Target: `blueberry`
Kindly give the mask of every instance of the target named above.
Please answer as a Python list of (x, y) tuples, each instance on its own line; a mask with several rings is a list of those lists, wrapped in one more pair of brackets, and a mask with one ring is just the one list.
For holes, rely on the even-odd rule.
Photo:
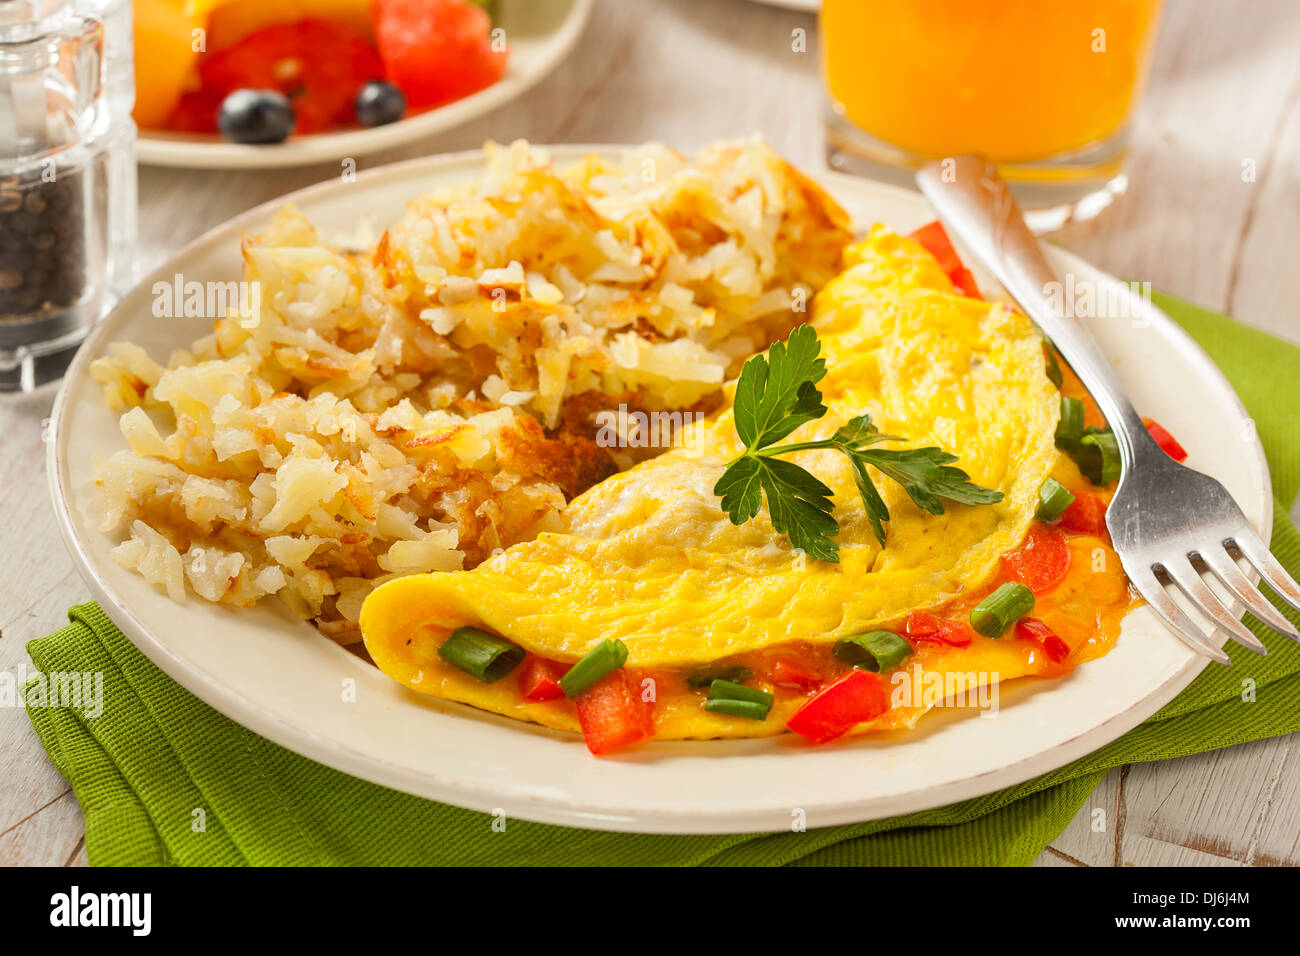
[(271, 144), (283, 142), (294, 130), (295, 115), (289, 100), (281, 93), (271, 90), (240, 89), (229, 94), (222, 102), (218, 116), (218, 126), (223, 136), (232, 142), (248, 144)]
[(357, 118), (363, 125), (373, 127), (395, 122), (401, 118), (406, 108), (406, 98), (402, 91), (392, 84), (381, 81), (371, 81), (361, 88), (355, 99), (355, 111)]

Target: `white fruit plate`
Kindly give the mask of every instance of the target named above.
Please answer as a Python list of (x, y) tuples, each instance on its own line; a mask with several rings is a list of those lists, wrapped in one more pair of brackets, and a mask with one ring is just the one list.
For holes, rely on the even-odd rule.
[(360, 156), (402, 146), (469, 122), (524, 94), (555, 68), (574, 47), (590, 15), (595, 0), (499, 0), (494, 25), (503, 29), (511, 51), (506, 75), (495, 84), (455, 102), (414, 114), (388, 125), (298, 136), (276, 145), (249, 145), (226, 142), (221, 136), (142, 130), (137, 138), (137, 160), (148, 165), (210, 169), (248, 169), (298, 166)]

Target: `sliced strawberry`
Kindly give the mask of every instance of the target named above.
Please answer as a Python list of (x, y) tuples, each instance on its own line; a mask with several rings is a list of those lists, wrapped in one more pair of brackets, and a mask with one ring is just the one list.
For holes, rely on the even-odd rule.
[(224, 95), (208, 89), (198, 89), (184, 94), (168, 120), (167, 127), (175, 132), (206, 133), (214, 134), (218, 132), (217, 117)]
[(204, 93), (216, 96), (218, 101), (237, 89), (266, 89), (280, 91), (291, 99), (296, 118), (296, 133), (319, 132), (354, 120), (354, 97), (366, 82), (384, 77), (384, 66), (372, 45), (349, 27), (335, 22), (309, 18), (290, 23), (275, 24), (253, 32), (232, 46), (208, 56), (200, 65), (200, 78)]
[(463, 0), (374, 0), (373, 15), (375, 40), (389, 80), (403, 90), (411, 107), (416, 108), (435, 106), (465, 97), (496, 82), (505, 73), (509, 50), (494, 50), (490, 35), (491, 20), (483, 10)]

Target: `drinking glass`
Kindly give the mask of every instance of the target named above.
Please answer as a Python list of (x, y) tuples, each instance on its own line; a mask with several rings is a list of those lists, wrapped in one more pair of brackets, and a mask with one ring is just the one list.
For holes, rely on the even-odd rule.
[(820, 25), (823, 69), (830, 100), (827, 124), (829, 161), (834, 168), (910, 184), (912, 170), (934, 159), (971, 153), (991, 159), (1012, 186), (1037, 231), (1056, 229), (1069, 221), (1092, 218), (1126, 189), (1123, 170), (1128, 132), (1148, 68), (1160, 18), (1161, 0), (823, 0)]

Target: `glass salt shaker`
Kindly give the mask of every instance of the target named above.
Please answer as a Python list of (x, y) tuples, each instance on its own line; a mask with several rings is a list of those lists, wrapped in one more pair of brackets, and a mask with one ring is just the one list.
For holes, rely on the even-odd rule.
[(0, 0), (0, 390), (31, 390), (59, 366), (58, 354), (69, 352), (133, 282), (136, 227), (135, 125), (130, 115), (134, 98), (130, 0)]

